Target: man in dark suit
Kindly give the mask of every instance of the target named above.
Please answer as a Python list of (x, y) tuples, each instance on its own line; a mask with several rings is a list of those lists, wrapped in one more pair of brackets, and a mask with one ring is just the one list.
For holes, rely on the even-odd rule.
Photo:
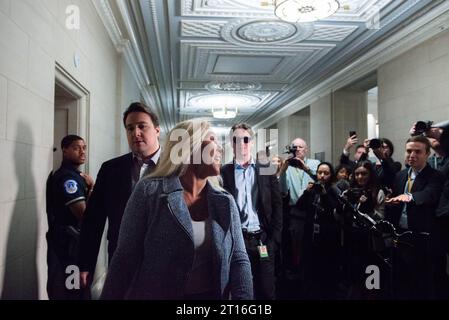
[(83, 286), (87, 286), (92, 280), (91, 276), (95, 270), (100, 244), (105, 225), (106, 219), (108, 220), (108, 230), (107, 234), (109, 263), (116, 248), (121, 221), (127, 202), (135, 185), (142, 176), (152, 171), (159, 159), (160, 151), (159, 140), (160, 129), (157, 115), (142, 103), (136, 102), (130, 105), (123, 115), (123, 123), (126, 130), (127, 138), (131, 152), (103, 163), (98, 173), (96, 183), (86, 210), (81, 230), (80, 251), (80, 260), (81, 282)]
[(435, 297), (435, 285), (442, 272), (436, 268), (438, 259), (444, 257), (441, 244), (441, 234), (435, 216), (435, 211), (441, 194), (443, 179), (441, 173), (432, 168), (426, 163), (430, 153), (430, 142), (424, 136), (414, 136), (407, 140), (406, 151), (410, 168), (402, 170), (396, 175), (393, 192), (393, 197), (385, 202), (392, 205), (388, 211), (390, 219), (400, 232), (411, 231), (412, 235), (409, 241), (414, 247), (403, 246), (398, 249), (397, 271), (396, 275), (398, 282), (398, 298), (426, 298)]
[(221, 173), (224, 188), (234, 196), (240, 214), (246, 249), (251, 262), (255, 294), (255, 299), (275, 299), (275, 252), (280, 245), (282, 230), (282, 204), (279, 183), (274, 170), (269, 166), (263, 166), (255, 162), (251, 155), (251, 149), (254, 143), (254, 136), (251, 127), (244, 123), (232, 126), (231, 134), (234, 156), (234, 162), (222, 166)]

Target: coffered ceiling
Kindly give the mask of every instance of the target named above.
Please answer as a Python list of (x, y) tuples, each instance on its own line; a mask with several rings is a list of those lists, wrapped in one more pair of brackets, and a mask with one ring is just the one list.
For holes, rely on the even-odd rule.
[[(440, 17), (449, 11), (448, 1), (426, 0), (341, 0), (339, 10), (329, 18), (308, 24), (293, 24), (278, 19), (274, 14), (274, 7), (260, 0), (97, 0), (96, 7), (116, 46), (125, 56), (133, 70), (145, 100), (156, 107), (166, 131), (178, 121), (193, 117), (208, 117), (214, 125), (227, 127), (238, 121), (245, 121), (257, 126), (267, 126), (276, 122), (276, 117), (283, 116), (307, 103), (303, 98), (313, 99), (312, 93), (328, 84), (327, 90), (331, 87), (330, 79), (338, 81), (346, 74), (352, 74), (352, 79), (345, 77), (347, 82), (375, 71), (374, 58), (364, 59), (368, 54), (398, 47), (398, 43), (413, 45), (410, 35), (432, 21), (441, 20), (440, 29), (445, 20)], [(229, 120), (213, 119), (211, 111), (213, 107), (238, 107), (238, 117)], [(350, 71), (358, 69), (360, 74)]]

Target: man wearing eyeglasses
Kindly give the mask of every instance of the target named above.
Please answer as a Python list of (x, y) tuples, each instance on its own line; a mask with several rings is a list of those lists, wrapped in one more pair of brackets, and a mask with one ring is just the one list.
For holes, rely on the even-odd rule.
[(160, 154), (159, 136), (160, 132), (158, 117), (143, 103), (135, 102), (128, 107), (123, 116), (123, 123), (125, 127), (128, 142), (131, 152), (103, 163), (99, 171), (94, 189), (87, 207), (81, 231), (80, 269), (81, 273), (81, 283), (85, 288), (92, 280), (92, 276), (95, 270), (101, 240), (106, 220), (108, 220), (108, 254), (110, 262), (117, 245), (118, 236), (123, 213), (128, 200), (135, 185), (142, 176), (151, 172), (157, 164)]
[(280, 247), (282, 230), (282, 205), (278, 180), (275, 174), (265, 174), (271, 170), (264, 170), (261, 164), (255, 162), (251, 154), (254, 143), (254, 135), (250, 126), (244, 123), (234, 125), (231, 129), (231, 138), (234, 156), (233, 162), (222, 166), (221, 173), (224, 188), (233, 195), (240, 213), (241, 222), (246, 248), (251, 264), (254, 287), (254, 297), (259, 300), (271, 300), (275, 298), (275, 252)]

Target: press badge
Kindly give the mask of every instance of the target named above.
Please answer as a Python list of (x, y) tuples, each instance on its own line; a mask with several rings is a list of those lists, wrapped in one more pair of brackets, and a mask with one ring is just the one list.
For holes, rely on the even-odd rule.
[(312, 241), (314, 241), (318, 239), (318, 236), (320, 232), (320, 225), (316, 223), (314, 223), (313, 228)]
[(259, 256), (261, 260), (268, 260), (269, 258), (269, 257), (266, 245), (263, 245), (261, 241), (259, 241), (259, 246), (257, 246), (258, 252), (259, 252)]
[(316, 223), (314, 223), (313, 229), (313, 233), (315, 234), (319, 234), (320, 232), (320, 225)]

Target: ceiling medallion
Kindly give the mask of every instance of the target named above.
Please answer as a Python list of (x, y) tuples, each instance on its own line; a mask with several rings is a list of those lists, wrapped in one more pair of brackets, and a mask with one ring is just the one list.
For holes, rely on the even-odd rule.
[(189, 99), (188, 104), (193, 107), (203, 108), (220, 107), (224, 105), (232, 106), (236, 106), (240, 108), (252, 107), (253, 106), (260, 102), (261, 99), (258, 97), (253, 95), (245, 94), (237, 93), (239, 94), (232, 94), (226, 93), (218, 94), (209, 93), (211, 94), (203, 94), (195, 96)]
[(215, 92), (241, 92), (248, 91), (257, 90), (261, 88), (261, 84), (257, 82), (226, 82), (214, 81), (207, 84), (206, 84), (205, 88), (210, 91)]
[(244, 46), (283, 45), (287, 45), (296, 43), (305, 40), (313, 34), (314, 29), (312, 24), (303, 24), (299, 25), (288, 22), (276, 20), (232, 20), (221, 29), (221, 36), (224, 40), (237, 45)]

